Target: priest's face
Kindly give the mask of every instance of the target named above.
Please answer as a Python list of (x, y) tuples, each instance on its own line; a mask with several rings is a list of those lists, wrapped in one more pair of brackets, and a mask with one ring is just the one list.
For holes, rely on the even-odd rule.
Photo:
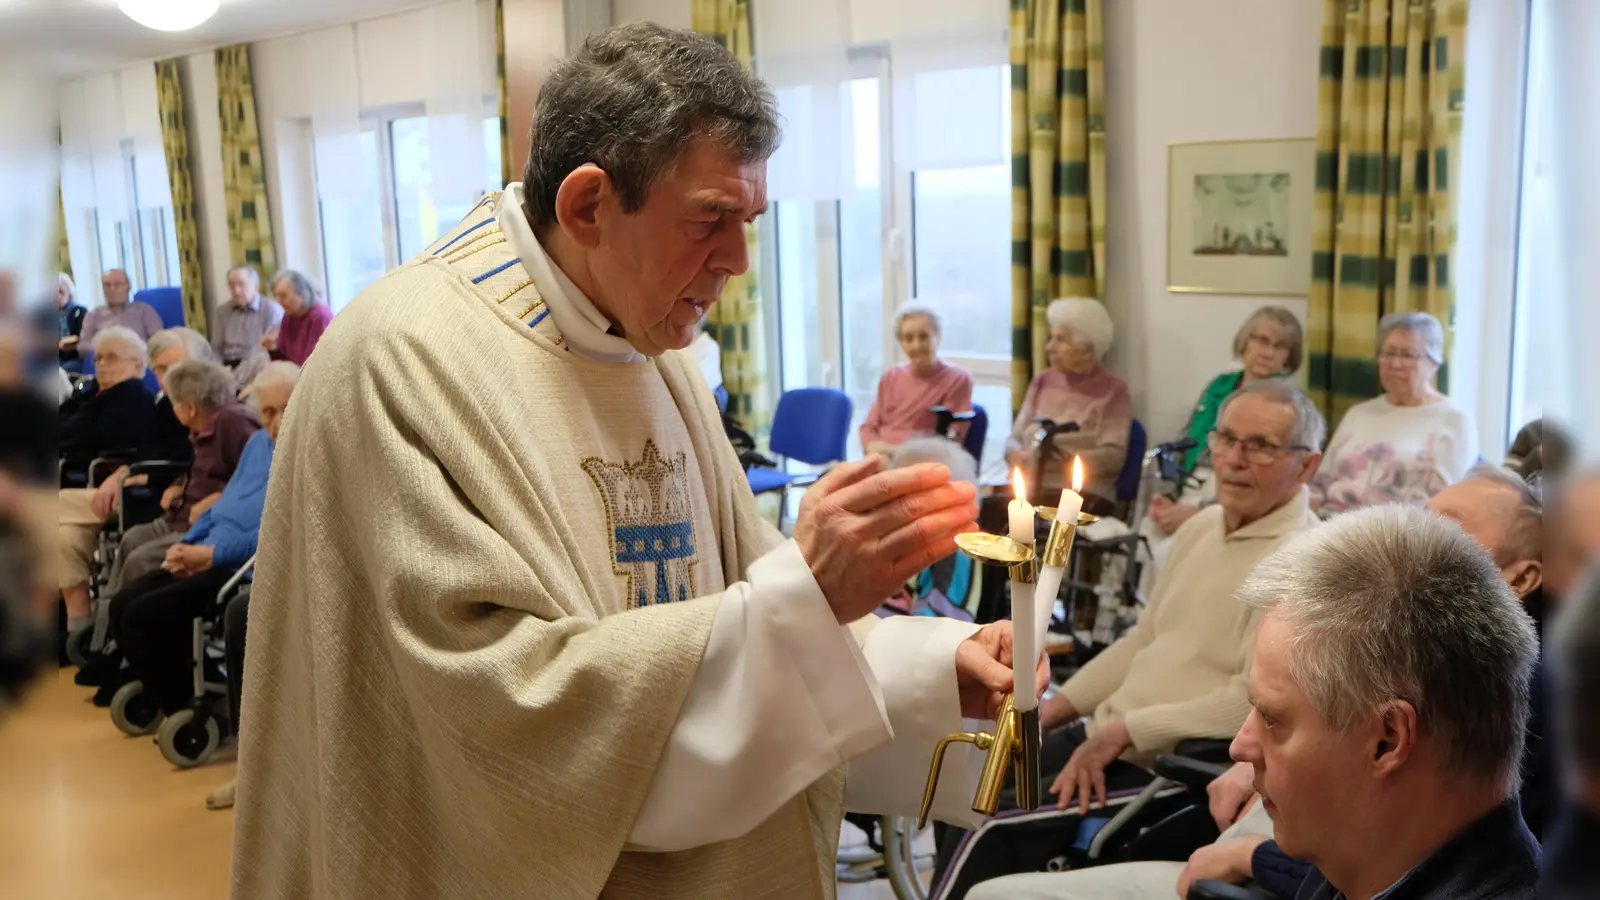
[(743, 273), (750, 267), (744, 228), (766, 210), (765, 162), (744, 163), (711, 141), (698, 140), (689, 147), (670, 170), (651, 187), (641, 208), (631, 213), (623, 213), (615, 196), (599, 203), (594, 212), (594, 242), (587, 255), (595, 295), (591, 298), (637, 350), (649, 356), (687, 347), (694, 340), (701, 320), (719, 297), (728, 279)]

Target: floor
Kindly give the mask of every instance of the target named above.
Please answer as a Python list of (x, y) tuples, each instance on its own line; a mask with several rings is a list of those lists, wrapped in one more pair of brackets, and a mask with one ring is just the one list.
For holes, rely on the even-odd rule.
[(232, 812), (206, 810), (205, 794), (234, 778), (233, 753), (220, 753), (214, 762), (191, 770), (177, 770), (162, 757), (151, 737), (127, 738), (112, 725), (106, 710), (92, 706), (90, 689), (73, 685), (71, 668), (37, 682), (22, 704), (0, 719), (0, 840), (0, 894), (7, 898), (48, 898), (52, 900), (218, 900), (226, 899), (233, 826)]
[[(0, 719), (0, 842), (0, 897), (62, 900), (220, 900), (226, 899), (233, 818), (231, 811), (207, 811), (204, 796), (234, 778), (233, 752), (225, 750), (206, 766), (180, 771), (165, 761), (150, 737), (127, 738), (113, 726), (106, 711), (90, 703), (91, 690), (72, 684), (73, 670), (65, 669), (36, 683), (22, 704)], [(839, 900), (894, 900), (886, 880), (839, 885)], [(847, 824), (841, 834), (841, 847), (862, 844), (863, 835)], [(917, 849), (931, 854), (926, 834)]]

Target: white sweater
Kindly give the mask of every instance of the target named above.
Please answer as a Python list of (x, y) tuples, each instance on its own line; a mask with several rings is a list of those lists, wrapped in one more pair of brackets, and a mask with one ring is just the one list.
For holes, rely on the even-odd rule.
[(1311, 486), (1314, 497), (1322, 501), (1323, 512), (1338, 512), (1387, 503), (1423, 503), (1447, 486), (1461, 480), (1478, 458), (1475, 428), (1471, 416), (1445, 399), (1416, 407), (1397, 406), (1384, 395), (1351, 407), (1328, 444), (1322, 465)]

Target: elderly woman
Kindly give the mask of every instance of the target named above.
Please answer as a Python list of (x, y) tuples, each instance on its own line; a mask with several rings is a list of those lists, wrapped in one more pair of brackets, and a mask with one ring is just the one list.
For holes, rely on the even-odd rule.
[(61, 364), (73, 371), (81, 371), (81, 359), (78, 346), (87, 309), (75, 301), (75, 285), (70, 275), (64, 272), (58, 274), (56, 293), (58, 309), (58, 356)]
[(910, 303), (901, 309), (895, 319), (895, 334), (909, 362), (885, 370), (880, 380), (877, 395), (859, 431), (861, 445), (866, 453), (894, 454), (911, 437), (932, 435), (935, 425), (932, 407), (941, 406), (956, 412), (971, 410), (973, 379), (970, 373), (938, 358), (938, 349), (942, 334), (942, 320), (931, 307)]
[[(1051, 367), (1033, 377), (1007, 443), (1007, 462), (1030, 472), (1037, 465), (1039, 448), (1033, 438), (1037, 419), (1076, 423), (1079, 430), (1054, 438), (1058, 459), (1081, 457), (1089, 475), (1084, 490), (1106, 501), (1115, 500), (1115, 481), (1125, 461), (1132, 419), (1131, 400), (1126, 384), (1100, 364), (1113, 339), (1114, 325), (1101, 302), (1088, 298), (1066, 298), (1053, 301), (1046, 312), (1051, 335), (1045, 347)], [(1032, 481), (1041, 497), (1064, 482), (1062, 471), (1039, 472)]]
[[(1229, 395), (1251, 382), (1291, 376), (1300, 369), (1303, 358), (1303, 331), (1300, 322), (1288, 309), (1278, 306), (1262, 306), (1250, 315), (1238, 330), (1233, 341), (1233, 356), (1241, 366), (1218, 375), (1204, 389), (1184, 431), (1184, 436), (1197, 442), (1186, 456), (1186, 468), (1192, 470), (1202, 463), (1211, 429), (1215, 426), (1218, 410)], [(1161, 494), (1152, 499), (1148, 513), (1157, 538), (1172, 534), (1202, 508), (1200, 502), (1183, 502)], [(1206, 493), (1214, 487), (1207, 478)]]
[[(187, 706), (193, 695), (190, 659), (191, 621), (211, 604), (225, 581), (255, 554), (271, 462), (282, 413), (298, 376), (298, 367), (288, 363), (273, 363), (258, 376), (255, 393), (265, 425), (249, 434), (235, 468), (215, 503), (198, 516), (179, 541), (167, 548), (160, 568), (125, 582), (111, 605), (111, 631), (128, 664), (127, 678), (142, 680), (167, 716)], [(225, 374), (209, 370), (222, 368), (209, 363), (183, 363), (175, 371), (175, 382), (192, 376), (208, 384), (232, 384)], [(230, 634), (230, 699), (236, 716), (238, 697), (232, 642)], [(241, 666), (243, 634), (238, 637)]]
[(1470, 414), (1453, 405), (1436, 387), (1436, 375), (1443, 360), (1444, 332), (1438, 320), (1427, 313), (1397, 313), (1382, 318), (1379, 327), (1378, 371), (1384, 394), (1350, 408), (1330, 441), (1320, 471), (1312, 483), (1313, 502), (1324, 515), (1392, 502), (1421, 504), (1447, 486), (1461, 479), (1478, 459), (1475, 430)]
[(283, 270), (274, 277), (271, 284), (272, 293), (285, 312), (279, 327), (267, 332), (261, 339), (261, 346), (268, 351), (272, 360), (284, 360), (303, 366), (332, 319), (332, 310), (324, 303), (320, 302), (318, 292), (308, 278), (295, 270)]

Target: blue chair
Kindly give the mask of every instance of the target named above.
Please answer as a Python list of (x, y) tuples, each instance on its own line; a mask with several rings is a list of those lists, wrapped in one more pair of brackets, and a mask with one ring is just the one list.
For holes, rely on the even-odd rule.
[(157, 311), (162, 321), (164, 328), (181, 327), (185, 325), (185, 315), (182, 298), (182, 289), (176, 285), (149, 288), (136, 292), (133, 296), (134, 300), (147, 303)]
[[(847, 439), (853, 406), (849, 397), (841, 391), (829, 388), (803, 388), (785, 392), (780, 398), (774, 417), (769, 448), (778, 456), (814, 465), (823, 465), (845, 459)], [(750, 487), (755, 495), (776, 491), (786, 492), (789, 487), (807, 485), (818, 479), (819, 473), (787, 473), (780, 468), (755, 466), (746, 471)]]
[(720, 413), (726, 415), (729, 397), (726, 387), (722, 385), (718, 385), (713, 392)]
[(1147, 444), (1147, 433), (1139, 420), (1133, 418), (1130, 429), (1125, 463), (1119, 474), (1115, 484), (1118, 501), (1133, 501), (1138, 495), (1143, 461)]
[(988, 419), (986, 411), (982, 405), (974, 404), (973, 408), (974, 416), (969, 425), (963, 443), (964, 448), (972, 455), (980, 473), (982, 464), (982, 454), (988, 426)]

